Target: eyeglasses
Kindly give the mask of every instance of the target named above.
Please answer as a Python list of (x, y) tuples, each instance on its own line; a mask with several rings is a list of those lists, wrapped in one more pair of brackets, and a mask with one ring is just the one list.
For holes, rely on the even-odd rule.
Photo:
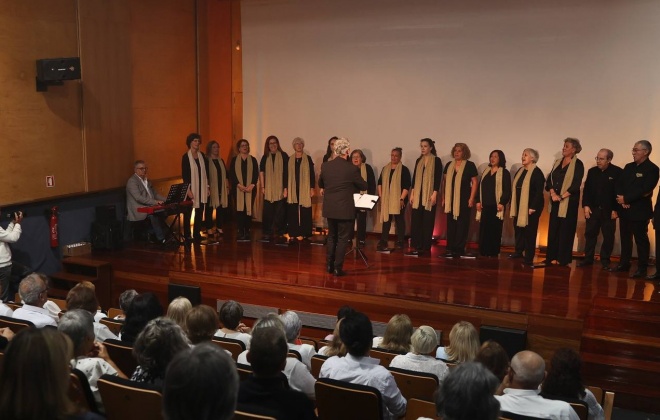
[(146, 170), (149, 168), (145, 167), (137, 167), (136, 170)]
[(634, 148), (633, 147), (632, 152), (636, 152), (634, 153), (638, 152), (647, 150), (648, 149), (638, 148)]
[(598, 161), (605, 161), (608, 159), (604, 158), (595, 157), (595, 160)]

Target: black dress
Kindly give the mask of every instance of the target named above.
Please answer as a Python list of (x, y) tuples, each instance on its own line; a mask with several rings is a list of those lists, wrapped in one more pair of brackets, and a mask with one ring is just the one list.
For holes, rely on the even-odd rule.
[[(312, 207), (303, 207), (299, 204), (300, 200), (300, 170), (302, 158), (295, 158), (294, 154), (288, 159), (295, 159), (295, 169), (294, 174), (288, 174), (288, 176), (294, 176), (297, 196), (295, 198), (298, 203), (287, 203), (288, 235), (293, 238), (301, 236), (304, 238), (308, 238), (312, 236)], [(315, 171), (313, 162), (311, 157), (307, 156), (309, 166), (310, 188), (315, 188)], [(287, 193), (291, 194), (291, 190)]]
[(496, 200), (496, 177), (497, 173), (493, 174), (489, 171), (482, 177), (480, 185), (480, 191), (477, 195), (476, 201), (480, 203), (482, 207), (479, 234), (479, 251), (481, 256), (497, 256), (500, 252), (501, 241), (502, 235), (503, 221), (497, 217), (497, 207), (499, 203), (505, 207), (510, 202), (511, 196), (511, 176), (509, 170), (503, 169), (502, 176), (502, 194), (499, 201)]

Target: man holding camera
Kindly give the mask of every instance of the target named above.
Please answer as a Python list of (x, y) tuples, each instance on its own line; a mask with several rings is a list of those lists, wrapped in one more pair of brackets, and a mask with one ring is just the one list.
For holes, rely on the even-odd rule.
[(0, 228), (0, 302), (5, 302), (12, 299), (9, 295), (9, 286), (12, 268), (12, 253), (9, 244), (18, 241), (22, 232), (20, 224), (23, 218), (22, 212), (14, 212), (14, 218), (5, 229)]

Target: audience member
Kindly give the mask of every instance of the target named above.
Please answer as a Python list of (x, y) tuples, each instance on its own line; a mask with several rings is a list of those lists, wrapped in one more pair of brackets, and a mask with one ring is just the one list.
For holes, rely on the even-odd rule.
[(496, 396), (500, 403), (502, 411), (528, 416), (561, 420), (579, 420), (578, 415), (567, 402), (556, 400), (545, 399), (539, 395), (539, 387), (546, 375), (545, 368), (545, 363), (542, 357), (531, 351), (521, 351), (513, 357), (509, 371), (504, 381), (504, 395)]
[(175, 321), (185, 332), (186, 328), (185, 321), (188, 313), (192, 308), (191, 302), (185, 297), (179, 296), (171, 301), (168, 306), (166, 314), (166, 317)]
[(409, 317), (404, 314), (396, 314), (389, 320), (383, 337), (374, 337), (372, 345), (375, 348), (380, 348), (404, 354), (411, 350), (411, 338), (413, 331), (412, 323)]
[(74, 309), (66, 311), (61, 318), (58, 326), (58, 330), (66, 335), (71, 339), (73, 346), (73, 355), (72, 366), (82, 372), (86, 376), (99, 408), (103, 407), (100, 394), (97, 385), (98, 379), (104, 374), (115, 375), (126, 379), (126, 376), (111, 359), (104, 345), (99, 342), (95, 342), (95, 333), (93, 325), (94, 323), (92, 315), (87, 311), (83, 309)]
[[(336, 323), (339, 323), (340, 320), (350, 313), (354, 312), (353, 308), (347, 305), (344, 305), (338, 309), (337, 315), (337, 319)], [(333, 337), (334, 333), (333, 331), (333, 334), (328, 334), (324, 339), (328, 341), (331, 341)], [(335, 329), (336, 331), (336, 326)]]
[(49, 314), (49, 310), (42, 308), (47, 301), (47, 292), (48, 288), (46, 282), (37, 273), (33, 273), (24, 278), (19, 285), (19, 294), (24, 304), (22, 307), (14, 311), (14, 318), (24, 320), (31, 321), (38, 329), (48, 325), (57, 327), (57, 322)]
[(436, 353), (436, 358), (442, 359), (454, 363), (462, 363), (468, 361), (473, 361), (479, 350), (480, 344), (478, 332), (471, 323), (464, 321), (460, 321), (453, 326), (449, 336), (449, 346), (445, 347), (439, 347)]
[(162, 387), (166, 369), (169, 363), (177, 353), (190, 347), (190, 343), (184, 333), (180, 326), (168, 318), (161, 317), (149, 321), (143, 330), (136, 339), (133, 349), (133, 354), (137, 361), (138, 365), (131, 378), (133, 381), (144, 382), (154, 385), (158, 388)]
[(302, 323), (296, 313), (292, 311), (288, 311), (280, 315), (280, 318), (284, 325), (289, 349), (297, 351), (301, 356), (302, 362), (307, 366), (308, 370), (311, 370), (311, 358), (316, 352), (313, 346), (306, 344), (299, 344), (298, 340), (302, 326)]
[(92, 420), (103, 419), (99, 415), (89, 412), (82, 412), (68, 397), (70, 375), (69, 362), (72, 356), (72, 341), (65, 335), (51, 328), (28, 328), (18, 333), (6, 350), (3, 363), (3, 373), (0, 377), (0, 419), (46, 420)]
[(422, 325), (412, 335), (411, 341), (412, 343), (412, 351), (404, 355), (399, 355), (393, 358), (390, 364), (390, 367), (405, 369), (420, 372), (433, 373), (440, 381), (444, 378), (448, 371), (448, 367), (443, 361), (435, 359), (435, 353), (438, 343), (438, 339), (436, 331), (430, 326)]
[(364, 313), (356, 312), (343, 319), (340, 325), (340, 336), (348, 352), (345, 357), (332, 356), (321, 366), (320, 377), (334, 379), (374, 387), (381, 393), (383, 404), (384, 419), (395, 419), (405, 414), (407, 402), (400, 392), (392, 375), (387, 369), (379, 364), (379, 360), (368, 356), (372, 343), (373, 331), (371, 322)]
[(13, 316), (13, 311), (10, 307), (5, 304), (0, 300), (0, 316), (4, 316), (11, 317)]
[(604, 420), (604, 412), (591, 391), (584, 386), (582, 380), (580, 371), (582, 363), (579, 354), (574, 350), (567, 348), (560, 348), (555, 353), (551, 361), (550, 369), (542, 385), (542, 394), (544, 398), (561, 399), (578, 399), (584, 401), (589, 406), (589, 420)]
[(238, 397), (238, 408), (245, 411), (255, 411), (249, 407), (258, 407), (258, 414), (270, 415), (278, 419), (316, 419), (313, 403), (301, 392), (290, 389), (285, 376), (282, 372), (286, 365), (287, 354), (288, 350), (286, 337), (282, 329), (277, 327), (264, 327), (253, 330), (251, 347), (247, 354), (247, 358), (253, 369), (253, 374), (240, 383)]
[(94, 321), (93, 324), (94, 333), (97, 340), (102, 342), (108, 339), (117, 339), (118, 337), (105, 325), (98, 322), (94, 316), (99, 312), (97, 311), (99, 304), (94, 291), (96, 290), (79, 283), (68, 292), (66, 299), (67, 311), (78, 309), (84, 310), (88, 312), (92, 315)]
[(242, 341), (249, 351), (251, 337), (249, 333), (250, 329), (241, 322), (243, 315), (243, 309), (239, 302), (231, 300), (224, 302), (219, 311), (219, 316), (221, 327), (214, 335), (218, 337), (236, 339)]
[(126, 313), (125, 321), (120, 334), (120, 339), (125, 342), (132, 345), (135, 341), (137, 337), (148, 322), (163, 315), (163, 309), (157, 297), (152, 293), (147, 292), (136, 296), (133, 300)]
[[(98, 299), (96, 299), (96, 287), (94, 283), (89, 281), (82, 281), (73, 287), (86, 287), (92, 290), (93, 293), (96, 300), (97, 306), (95, 309), (90, 311), (92, 313), (95, 322), (100, 322), (100, 320), (107, 317), (107, 314), (102, 311), (98, 303)], [(59, 311), (58, 313), (58, 319), (59, 317)]]
[(14, 333), (10, 328), (6, 327), (7, 328), (0, 328), (0, 352), (4, 352), (5, 348), (8, 346), (9, 342), (13, 339), (15, 335)]
[[(508, 355), (502, 346), (494, 340), (488, 340), (483, 343), (475, 358), (475, 362), (479, 362), (495, 375), (502, 385), (504, 379), (508, 372), (509, 366), (509, 359)], [(503, 389), (498, 389), (500, 395)]]
[(121, 293), (119, 297), (119, 307), (123, 313), (114, 317), (117, 320), (121, 320), (125, 319), (125, 315), (129, 307), (133, 300), (138, 294), (135, 289), (128, 289)]
[(191, 343), (196, 345), (205, 341), (211, 341), (218, 327), (218, 318), (214, 309), (207, 305), (198, 305), (190, 310), (187, 314), (185, 320), (185, 331)]
[(210, 343), (201, 343), (193, 348), (184, 350), (178, 353), (168, 366), (163, 387), (163, 407), (164, 417), (168, 420), (230, 420), (234, 417), (239, 381), (234, 361), (217, 346)]
[(442, 382), (436, 395), (436, 406), (439, 416), (444, 420), (494, 420), (498, 419), (500, 405), (493, 394), (498, 385), (497, 378), (482, 365), (478, 363), (466, 362), (452, 370)]
[(341, 318), (337, 323), (333, 332), (334, 333), (329, 336), (332, 337), (329, 344), (320, 348), (317, 354), (329, 357), (334, 356), (340, 356), (342, 357), (346, 355), (346, 349), (340, 337), (339, 332), (339, 327), (341, 322)]

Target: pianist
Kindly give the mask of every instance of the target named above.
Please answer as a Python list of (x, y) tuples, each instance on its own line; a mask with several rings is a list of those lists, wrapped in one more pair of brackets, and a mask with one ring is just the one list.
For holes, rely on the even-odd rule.
[(162, 222), (159, 216), (155, 214), (138, 213), (138, 207), (144, 207), (157, 205), (161, 205), (165, 199), (155, 191), (152, 184), (147, 178), (147, 168), (146, 163), (142, 160), (137, 160), (134, 165), (134, 174), (128, 180), (126, 185), (127, 205), (127, 219), (132, 222), (141, 221), (148, 217), (158, 243), (164, 244), (166, 241)]

